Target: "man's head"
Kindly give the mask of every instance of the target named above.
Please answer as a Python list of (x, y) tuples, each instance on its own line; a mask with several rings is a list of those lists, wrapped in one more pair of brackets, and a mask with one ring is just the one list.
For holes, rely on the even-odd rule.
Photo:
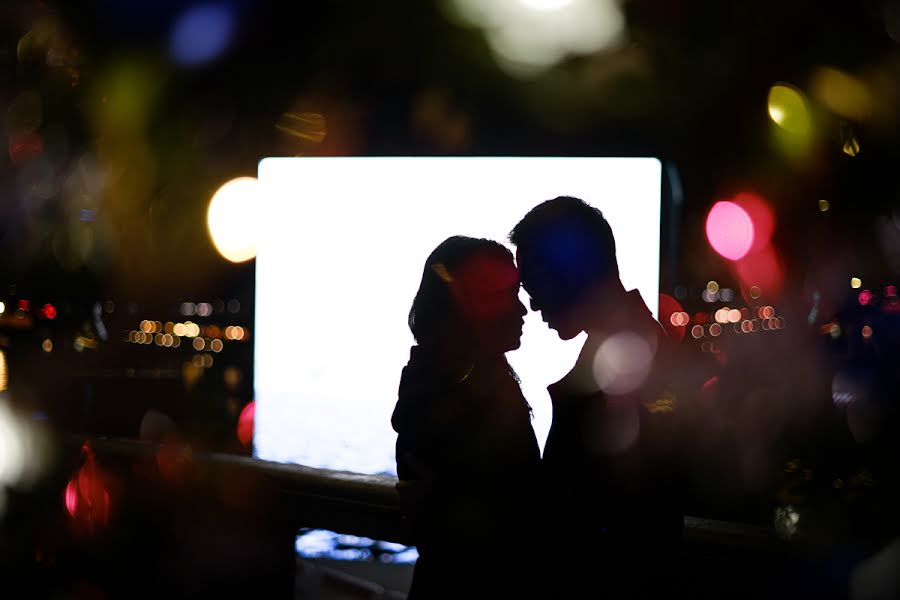
[(586, 327), (581, 312), (588, 295), (619, 284), (615, 242), (610, 225), (599, 210), (574, 197), (562, 196), (541, 203), (526, 214), (510, 233), (510, 240), (517, 248), (517, 258), (522, 284), (531, 297), (532, 310), (541, 311), (544, 320), (564, 339), (571, 339)]

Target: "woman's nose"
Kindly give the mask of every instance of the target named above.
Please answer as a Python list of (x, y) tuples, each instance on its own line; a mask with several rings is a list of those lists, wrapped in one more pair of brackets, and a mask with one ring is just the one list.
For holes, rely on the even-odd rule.
[(523, 317), (526, 316), (528, 311), (523, 302), (519, 299), (517, 299), (518, 310), (519, 314)]

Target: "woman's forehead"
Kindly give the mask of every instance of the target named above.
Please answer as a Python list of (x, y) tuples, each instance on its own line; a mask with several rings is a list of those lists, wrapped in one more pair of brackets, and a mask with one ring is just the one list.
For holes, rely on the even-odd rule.
[(519, 278), (518, 270), (510, 257), (495, 253), (478, 253), (460, 267), (454, 278), (458, 280), (465, 285), (483, 289), (500, 289), (518, 284)]

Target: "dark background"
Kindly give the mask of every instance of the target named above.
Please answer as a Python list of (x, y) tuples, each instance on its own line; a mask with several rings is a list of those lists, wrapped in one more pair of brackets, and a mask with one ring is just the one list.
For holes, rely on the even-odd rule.
[[(896, 489), (891, 439), (896, 419), (895, 315), (883, 288), (897, 284), (900, 249), (897, 166), (900, 117), (900, 48), (889, 33), (900, 31), (900, 4), (887, 2), (629, 0), (621, 3), (626, 22), (624, 44), (592, 55), (572, 56), (533, 78), (517, 78), (496, 66), (481, 30), (452, 22), (433, 2), (221, 2), (234, 17), (234, 34), (223, 53), (201, 66), (178, 65), (167, 52), (170, 29), (192, 2), (5, 2), (0, 9), (0, 90), (9, 150), (0, 160), (0, 296), (6, 307), (0, 326), (14, 405), (63, 431), (137, 437), (142, 416), (153, 407), (173, 417), (181, 436), (203, 449), (248, 453), (234, 435), (239, 413), (252, 398), (252, 344), (227, 344), (211, 366), (197, 368), (195, 351), (125, 342), (143, 320), (179, 322), (183, 303), (209, 302), (214, 311), (200, 324), (253, 326), (253, 263), (230, 264), (217, 254), (206, 231), (206, 208), (215, 189), (234, 177), (255, 175), (258, 161), (265, 156), (490, 155), (657, 156), (666, 172), (662, 292), (678, 299), (687, 313), (711, 313), (725, 303), (705, 303), (700, 296), (710, 280), (735, 291), (737, 308), (771, 304), (789, 325), (783, 332), (755, 336), (723, 335), (719, 352), (686, 335), (685, 349), (692, 357), (691, 396), (719, 398), (720, 418), (694, 452), (710, 462), (695, 473), (698, 511), (770, 522), (774, 503), (816, 498), (840, 504), (870, 497), (872, 475), (882, 491), (859, 511), (886, 517), (865, 527), (867, 534), (896, 530), (896, 515), (883, 507)], [(704, 233), (705, 216), (714, 202), (748, 190), (766, 199), (777, 220), (772, 242), (784, 266), (784, 285), (761, 299), (750, 299), (728, 262), (711, 250)], [(766, 108), (770, 88), (780, 82), (792, 85), (807, 97), (811, 133), (801, 152), (787, 153)], [(814, 85), (819, 68), (837, 69), (866, 89), (866, 110), (848, 116), (830, 108)], [(842, 369), (866, 391), (868, 435), (855, 434), (842, 407), (832, 405), (832, 379)], [(875, 305), (861, 306), (849, 278), (858, 276), (880, 299)], [(740, 474), (751, 448), (760, 476), (751, 487)], [(52, 321), (36, 311), (47, 302), (59, 311)], [(20, 319), (13, 314), (22, 299), (31, 303)], [(864, 323), (874, 328), (876, 336), (860, 337)], [(238, 370), (238, 380), (224, 378), (228, 367)], [(229, 300), (239, 300), (239, 311), (227, 310)], [(748, 493), (761, 502), (738, 503)]]

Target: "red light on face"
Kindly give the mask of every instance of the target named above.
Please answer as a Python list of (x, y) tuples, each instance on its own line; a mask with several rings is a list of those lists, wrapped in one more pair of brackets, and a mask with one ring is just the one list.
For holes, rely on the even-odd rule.
[(749, 214), (738, 204), (728, 201), (720, 201), (713, 205), (706, 218), (706, 233), (708, 241), (715, 251), (725, 258), (732, 261), (739, 260), (747, 254), (753, 246), (755, 235), (753, 222)]
[(476, 255), (460, 266), (452, 276), (451, 289), (461, 312), (469, 318), (480, 319), (490, 318), (517, 311), (519, 273), (509, 257), (485, 252)]

